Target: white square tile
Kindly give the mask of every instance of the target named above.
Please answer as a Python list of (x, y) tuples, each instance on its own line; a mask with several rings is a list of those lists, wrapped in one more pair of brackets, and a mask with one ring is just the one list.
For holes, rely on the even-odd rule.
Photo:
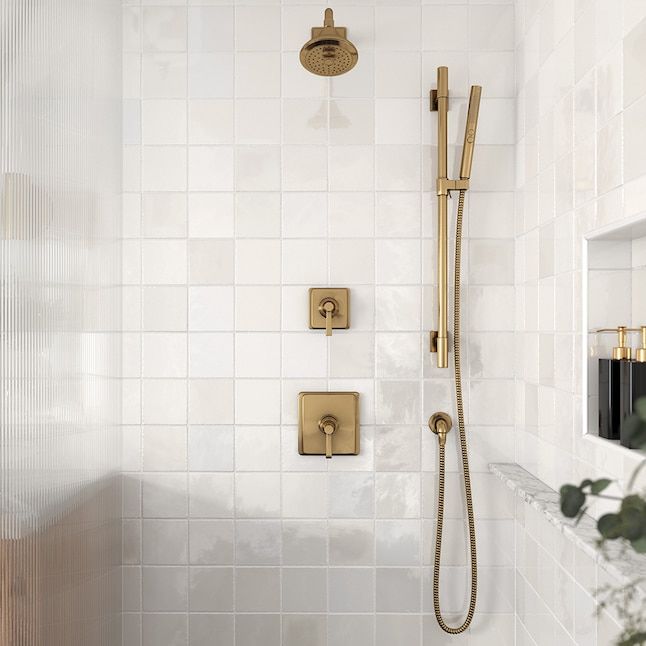
[(281, 248), (280, 241), (272, 240), (249, 240), (236, 240), (236, 284), (279, 284), (281, 272)]
[(188, 434), (188, 467), (190, 471), (233, 471), (233, 448), (234, 436), (233, 427), (221, 426), (190, 426)]
[(330, 192), (328, 196), (329, 230), (330, 237), (337, 238), (352, 238), (371, 237), (374, 233), (375, 207), (373, 194), (365, 192)]
[(233, 382), (229, 379), (190, 379), (188, 383), (188, 421), (192, 424), (228, 424), (233, 423), (234, 410), (233, 399)]
[(236, 97), (258, 98), (263, 97), (281, 97), (281, 58), (279, 53), (264, 52), (260, 53), (250, 52), (248, 53), (237, 53), (235, 57), (235, 91)]
[(238, 51), (279, 51), (281, 47), (281, 7), (265, 6), (241, 6), (236, 8), (236, 15), (235, 34), (236, 40), (235, 44)]
[(234, 87), (234, 58), (232, 53), (188, 53), (188, 96), (192, 99), (209, 99), (233, 97)]
[(186, 447), (186, 426), (143, 426), (142, 456), (143, 454), (142, 465), (144, 471), (182, 471), (186, 469), (187, 462)]
[(186, 382), (182, 379), (144, 379), (143, 386), (142, 416), (144, 424), (181, 424), (186, 423), (187, 415), (187, 401)]
[(197, 145), (216, 144), (229, 144), (234, 142), (234, 102), (230, 99), (190, 99), (188, 103), (188, 143)]
[(313, 473), (299, 474), (285, 473), (282, 477), (282, 514), (284, 518), (325, 518), (327, 513), (326, 475)]
[(330, 115), (329, 119), (330, 143), (337, 145), (369, 145), (375, 142), (375, 103), (370, 99), (338, 98), (330, 102)]
[(375, 60), (376, 67), (375, 80), (375, 92), (377, 97), (420, 97), (420, 57), (418, 53), (378, 51)]
[(237, 424), (275, 424), (280, 423), (280, 381), (272, 379), (257, 380), (251, 379), (237, 379), (235, 386), (235, 420)]
[(331, 191), (371, 191), (374, 187), (374, 149), (370, 146), (332, 146), (329, 150), (329, 187)]
[(187, 55), (183, 53), (151, 53), (141, 55), (141, 93), (144, 98), (184, 98), (186, 94), (187, 72)]
[(235, 462), (237, 471), (280, 471), (280, 448), (281, 436), (279, 427), (263, 426), (254, 427), (250, 426), (241, 426), (236, 429), (235, 444)]
[(186, 10), (179, 7), (143, 7), (142, 12), (143, 16), (142, 43), (144, 51), (158, 51), (169, 52), (186, 50), (187, 32), (187, 23)]
[(263, 377), (280, 377), (280, 335), (276, 333), (269, 333), (236, 333), (235, 355), (236, 359), (235, 368), (236, 377), (256, 378)]
[(143, 328), (148, 331), (183, 331), (187, 329), (187, 291), (185, 287), (162, 286), (143, 287)]
[(420, 178), (421, 152), (419, 146), (389, 145), (384, 145), (376, 147), (376, 158), (375, 181), (377, 190), (392, 191), (415, 191), (420, 189)]
[(236, 216), (236, 236), (240, 238), (280, 238), (281, 224), (281, 209), (280, 194), (271, 192), (238, 192), (236, 196), (235, 212)]
[(327, 189), (327, 149), (322, 146), (308, 146), (283, 146), (282, 153), (282, 185), (284, 191), (315, 191)]
[(280, 167), (281, 152), (278, 146), (271, 145), (255, 146), (238, 146), (236, 150), (236, 189), (242, 191), (272, 191), (280, 189)]
[(420, 46), (420, 32), (421, 16), (419, 7), (414, 6), (378, 6), (375, 11), (375, 23), (376, 37), (375, 44), (377, 49), (400, 51), (409, 50), (418, 50)]
[(219, 239), (191, 239), (188, 243), (189, 271), (189, 283), (213, 285), (220, 284), (226, 285), (234, 283), (234, 241)]
[(374, 241), (367, 239), (339, 239), (329, 242), (330, 266), (330, 279), (332, 283), (345, 284), (364, 284), (374, 282)]
[(188, 150), (188, 187), (190, 191), (228, 191), (233, 190), (234, 162), (233, 148), (222, 146), (191, 146)]
[(232, 193), (193, 193), (188, 195), (188, 236), (196, 238), (224, 238), (233, 236), (234, 226), (234, 201)]
[(281, 107), (279, 99), (237, 99), (235, 104), (236, 122), (236, 144), (279, 144), (281, 139)]
[(280, 287), (262, 286), (237, 286), (236, 293), (235, 327), (239, 331), (276, 331), (280, 329), (281, 319), (281, 304)]
[(185, 284), (187, 279), (186, 256), (186, 242), (182, 240), (144, 240), (142, 244), (142, 260), (143, 274), (142, 279), (145, 284)]
[[(327, 348), (324, 333), (309, 332), (307, 333), (288, 333), (283, 335), (282, 348), (282, 371), (283, 377), (292, 378), (314, 378), (326, 376), (326, 354)], [(307, 300), (303, 298), (303, 305), (307, 306)]]
[(421, 136), (421, 105), (418, 99), (379, 99), (375, 102), (376, 144), (419, 144)]
[(327, 247), (325, 240), (283, 240), (282, 245), (282, 278), (284, 284), (317, 284), (324, 283), (326, 279), (326, 269)]
[(189, 375), (193, 378), (216, 378), (233, 376), (233, 335), (229, 333), (196, 333), (189, 334)]
[(233, 329), (233, 287), (189, 287), (189, 313), (188, 317), (189, 331), (224, 331)]
[(235, 480), (236, 512), (239, 517), (248, 518), (278, 517), (280, 513), (281, 497), (281, 477), (279, 473), (236, 473)]
[(191, 518), (232, 518), (234, 506), (233, 501), (234, 477), (232, 473), (190, 473), (188, 477), (189, 505), (189, 513)]
[(186, 179), (187, 161), (185, 148), (174, 146), (143, 146), (142, 187), (144, 191), (182, 191), (186, 189)]
[(302, 192), (304, 193), (285, 193), (282, 197), (282, 238), (300, 238), (317, 237), (321, 238), (326, 236), (327, 226), (328, 197), (326, 193)]
[(234, 7), (218, 6), (198, 6), (188, 8), (188, 49), (192, 52), (229, 52), (233, 49), (234, 41)]
[(143, 377), (173, 377), (177, 378), (186, 376), (187, 338), (185, 334), (177, 333), (144, 333), (143, 338)]
[(328, 140), (328, 102), (320, 98), (303, 98), (299, 99), (282, 99), (282, 130), (283, 144), (326, 144)]
[(142, 232), (144, 237), (153, 238), (180, 238), (186, 236), (186, 196), (181, 193), (156, 193), (144, 193), (142, 203)]

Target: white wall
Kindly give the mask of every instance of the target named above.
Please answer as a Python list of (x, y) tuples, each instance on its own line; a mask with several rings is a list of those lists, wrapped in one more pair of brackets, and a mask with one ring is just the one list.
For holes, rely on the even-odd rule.
[[(605, 474), (624, 482), (636, 462), (635, 455), (583, 436), (583, 339), (582, 239), (605, 227), (636, 217), (644, 208), (646, 161), (639, 143), (643, 141), (646, 85), (643, 71), (646, 58), (646, 4), (630, 0), (624, 2), (557, 0), (538, 1), (519, 0), (516, 4), (517, 111), (516, 216), (516, 461), (556, 489), (563, 483)], [(540, 643), (545, 634), (556, 631), (579, 644), (595, 644), (609, 643), (607, 623), (595, 624), (584, 634), (552, 609), (543, 610), (522, 601), (524, 584), (540, 597), (547, 594), (521, 576), (518, 586), (519, 633), (528, 644)], [(533, 565), (550, 573), (547, 580), (555, 589), (565, 613), (584, 621), (592, 607), (590, 595), (597, 581), (565, 561), (556, 569), (550, 567), (559, 554), (552, 548), (534, 554)], [(519, 531), (518, 555), (525, 553), (524, 536), (536, 538)], [(531, 623), (531, 615), (540, 615), (541, 622)]]
[[(125, 172), (124, 221), (125, 432), (126, 498), (126, 644), (210, 644), (213, 631), (222, 645), (367, 645), (441, 643), (432, 613), (429, 583), (435, 497), (436, 444), (425, 425), (431, 412), (452, 409), (451, 371), (434, 369), (426, 344), (434, 315), (434, 233), (435, 120), (426, 103), (439, 64), (450, 66), (452, 157), (460, 144), (469, 83), (483, 84), (484, 95), (467, 222), (464, 304), (466, 385), (481, 563), (479, 608), (471, 643), (513, 643), (513, 504), (509, 493), (487, 473), (487, 462), (513, 460), (514, 132), (513, 6), (508, 3), (439, 4), (364, 2), (335, 4), (337, 24), (346, 26), (361, 55), (354, 71), (331, 81), (312, 76), (300, 66), (297, 52), (322, 19), (323, 4), (269, 1), (228, 3), (127, 2), (124, 11)], [(296, 395), (300, 390), (358, 390), (362, 398), (362, 455), (354, 458), (304, 458), (297, 454)], [(449, 492), (443, 603), (448, 610), (464, 610), (467, 576), (455, 433), (449, 446)], [(328, 339), (307, 327), (307, 288), (327, 284), (351, 288), (353, 328)]]

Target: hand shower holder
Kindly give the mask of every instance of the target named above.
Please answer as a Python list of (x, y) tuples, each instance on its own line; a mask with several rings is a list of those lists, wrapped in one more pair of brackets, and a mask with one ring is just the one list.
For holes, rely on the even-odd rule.
[(438, 299), (437, 330), (432, 331), (430, 337), (430, 351), (437, 354), (437, 368), (447, 368), (449, 347), (448, 324), (448, 210), (447, 201), (451, 191), (463, 192), (469, 189), (469, 185), (481, 91), (481, 86), (472, 86), (466, 123), (459, 179), (449, 179), (448, 174), (448, 107), (449, 103), (448, 68), (443, 66), (437, 68), (437, 89), (430, 91), (430, 111), (438, 111), (437, 164), (437, 181), (436, 185), (438, 204), (438, 220), (437, 237), (438, 241), (437, 266)]

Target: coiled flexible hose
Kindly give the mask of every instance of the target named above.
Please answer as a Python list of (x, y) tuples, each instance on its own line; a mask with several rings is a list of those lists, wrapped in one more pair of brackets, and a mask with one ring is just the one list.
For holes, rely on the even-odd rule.
[(454, 320), (453, 343), (455, 387), (459, 435), (466, 502), (470, 550), (471, 582), (470, 600), (466, 618), (460, 626), (452, 627), (447, 625), (442, 616), (440, 602), (440, 577), (445, 487), (445, 446), (441, 442), (439, 448), (439, 464), (437, 526), (434, 557), (433, 590), (434, 611), (438, 623), (442, 630), (450, 634), (459, 634), (467, 630), (474, 616), (477, 597), (477, 568), (476, 537), (466, 435), (464, 419), (464, 411), (462, 395), (460, 329), (461, 316), (460, 311), (461, 250), (462, 238), (462, 231), (465, 191), (460, 189), (458, 203), (456, 228), (454, 286)]

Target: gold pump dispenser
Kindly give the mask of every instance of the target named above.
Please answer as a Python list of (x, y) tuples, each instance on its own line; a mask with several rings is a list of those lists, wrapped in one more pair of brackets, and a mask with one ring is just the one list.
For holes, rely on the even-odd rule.
[(646, 326), (640, 326), (641, 340), (641, 347), (636, 351), (636, 355), (635, 360), (640, 363), (646, 362)]
[(618, 337), (617, 341), (618, 345), (612, 348), (612, 358), (616, 360), (630, 360), (632, 355), (631, 348), (626, 345), (627, 332), (638, 331), (638, 330), (624, 326), (619, 326), (616, 328), (604, 328), (596, 330), (599, 333), (617, 333)]

